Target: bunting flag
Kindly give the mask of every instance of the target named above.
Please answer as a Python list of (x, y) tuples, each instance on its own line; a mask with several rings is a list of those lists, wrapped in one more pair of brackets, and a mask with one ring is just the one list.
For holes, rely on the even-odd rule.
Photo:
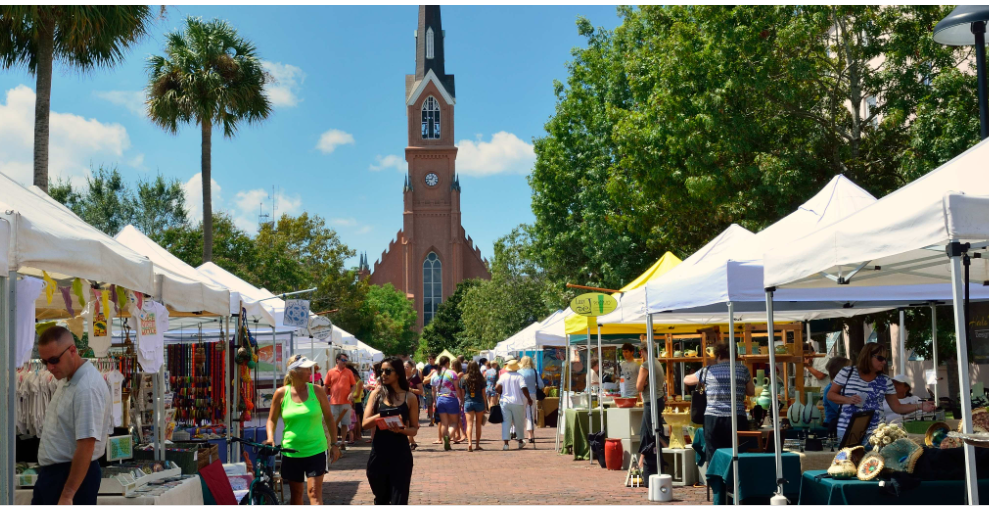
[(79, 278), (75, 278), (72, 282), (71, 288), (73, 293), (77, 296), (77, 300), (79, 301), (81, 305), (85, 306), (86, 302), (86, 298), (84, 297), (83, 284), (83, 280)]
[(119, 308), (118, 297), (115, 285), (111, 284), (109, 287), (109, 299), (114, 305), (115, 310), (119, 315)]
[(101, 298), (103, 306), (103, 313), (109, 318), (110, 302), (110, 290), (101, 290)]
[(81, 314), (80, 315), (66, 321), (66, 325), (69, 330), (77, 339), (81, 339), (83, 337), (85, 322)]
[(71, 296), (72, 291), (72, 287), (59, 287), (64, 303), (66, 309), (70, 315), (74, 317), (75, 313), (73, 307)]
[(127, 289), (120, 286), (115, 286), (116, 299), (117, 311), (118, 315), (120, 314), (122, 309), (126, 307), (128, 300)]
[(46, 271), (42, 271), (43, 275), (43, 279), (45, 284), (44, 288), (44, 292), (46, 297), (47, 304), (51, 305), (57, 286), (56, 282), (54, 281)]

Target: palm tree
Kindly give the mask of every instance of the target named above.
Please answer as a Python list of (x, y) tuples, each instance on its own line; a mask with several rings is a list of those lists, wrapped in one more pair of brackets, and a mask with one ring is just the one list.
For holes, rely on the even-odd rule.
[(271, 114), (271, 105), (262, 90), (267, 78), (252, 43), (238, 35), (234, 28), (222, 20), (203, 21), (199, 18), (189, 17), (184, 30), (167, 34), (165, 56), (151, 56), (148, 61), (149, 83), (147, 88), (149, 115), (154, 122), (171, 133), (177, 133), (179, 123), (197, 123), (202, 129), (202, 152), (201, 161), (203, 196), (203, 263), (212, 260), (211, 139), (213, 125), (222, 126), (225, 137), (232, 138), (241, 122), (256, 123), (265, 119)]
[(36, 78), (36, 99), (34, 145), (34, 184), (47, 191), (48, 187), (49, 123), (53, 62), (57, 60), (85, 71), (98, 67), (111, 67), (123, 59), (124, 51), (145, 35), (152, 16), (152, 10), (147, 6), (100, 6), (70, 5), (26, 6), (0, 6), (0, 67), (7, 68), (16, 65), (25, 65)]

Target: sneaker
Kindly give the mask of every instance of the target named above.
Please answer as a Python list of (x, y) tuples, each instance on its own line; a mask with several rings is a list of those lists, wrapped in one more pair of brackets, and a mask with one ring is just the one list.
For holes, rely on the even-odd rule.
[(518, 449), (520, 450), (524, 448), (526, 444), (527, 443), (523, 440), (522, 439), (518, 440)]
[(502, 450), (504, 451), (508, 451), (509, 449), (509, 448), (508, 444), (504, 444)]

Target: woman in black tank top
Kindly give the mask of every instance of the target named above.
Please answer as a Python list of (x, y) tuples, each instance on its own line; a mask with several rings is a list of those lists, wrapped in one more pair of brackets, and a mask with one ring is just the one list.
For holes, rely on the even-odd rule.
[(394, 415), (401, 419), (404, 427), (398, 428), (378, 429), (374, 434), (366, 472), (376, 505), (407, 505), (413, 467), (413, 457), (408, 437), (414, 437), (418, 430), (418, 416), (418, 398), (409, 392), (409, 385), (402, 360), (396, 357), (390, 357), (381, 363), (381, 373), (379, 387), (372, 392), (366, 404), (363, 424), (364, 428), (377, 427), (379, 421)]

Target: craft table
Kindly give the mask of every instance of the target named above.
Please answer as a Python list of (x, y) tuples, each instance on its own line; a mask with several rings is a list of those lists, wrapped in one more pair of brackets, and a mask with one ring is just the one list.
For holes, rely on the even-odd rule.
[[(537, 426), (541, 428), (546, 427), (546, 419), (553, 421), (552, 425), (557, 426), (558, 424), (553, 417), (554, 412), (558, 411), (560, 405), (559, 401), (559, 397), (547, 397), (538, 402), (539, 406), (537, 421)], [(559, 417), (557, 413), (557, 418)]]
[[(97, 499), (97, 505), (203, 505), (204, 501), (201, 481), (198, 475), (183, 481), (177, 486), (156, 497), (149, 497), (127, 498), (121, 495), (100, 495)], [(30, 505), (33, 495), (33, 489), (18, 489), (15, 493), (15, 505)]]
[[(879, 486), (879, 481), (861, 481), (857, 479), (836, 479), (818, 476), (826, 473), (825, 470), (805, 471), (801, 477), (799, 503), (810, 505), (891, 505), (899, 504), (914, 505), (925, 505), (964, 504), (965, 484), (964, 480), (950, 481), (923, 481), (917, 488), (911, 489), (899, 497), (895, 497), (884, 492)], [(979, 497), (989, 499), (989, 479), (978, 480)]]
[(812, 470), (826, 470), (831, 464), (837, 451), (830, 451), (829, 447), (822, 451), (806, 451), (800, 452), (790, 451), (794, 454), (800, 456), (801, 470), (804, 472)]
[[(739, 454), (739, 503), (746, 503), (747, 499), (762, 498), (768, 499), (776, 493), (775, 454), (753, 453)], [(732, 452), (731, 448), (722, 448), (715, 452), (707, 468), (706, 476), (712, 491), (714, 504), (727, 504), (727, 493), (733, 485)], [(796, 454), (785, 452), (782, 456), (784, 478), (789, 482), (784, 485), (784, 495), (794, 504), (800, 495), (800, 457)]]
[[(593, 412), (593, 416), (589, 418), (587, 409), (566, 409), (565, 414), (565, 429), (560, 454), (573, 454), (575, 460), (589, 460), (590, 449), (587, 434), (601, 430), (601, 413), (597, 408)], [(594, 421), (592, 430), (590, 421)]]

